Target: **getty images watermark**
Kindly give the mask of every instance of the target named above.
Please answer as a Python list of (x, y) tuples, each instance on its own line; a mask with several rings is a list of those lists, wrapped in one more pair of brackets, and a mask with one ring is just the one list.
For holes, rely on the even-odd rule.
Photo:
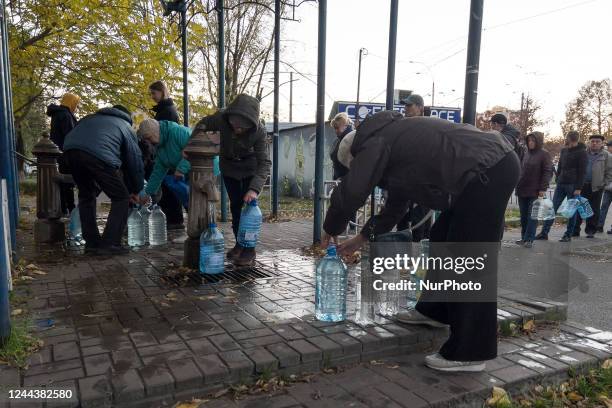
[(382, 243), (371, 243), (369, 255), (362, 264), (362, 269), (372, 273), (365, 283), (370, 284), (375, 291), (389, 291), (418, 292), (420, 301), (468, 302), (495, 302), (497, 298), (497, 266), (500, 243), (430, 243), (427, 256), (421, 252), (418, 244), (391, 242)]

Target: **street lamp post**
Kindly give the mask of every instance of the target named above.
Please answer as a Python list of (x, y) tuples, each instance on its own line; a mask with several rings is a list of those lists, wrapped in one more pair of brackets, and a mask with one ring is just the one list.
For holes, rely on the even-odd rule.
[(362, 61), (362, 57), (368, 55), (368, 51), (364, 48), (360, 48), (359, 51), (358, 73), (357, 84), (357, 92), (355, 108), (355, 127), (359, 126), (360, 117), (359, 112), (360, 104), (359, 106), (360, 98), (360, 83), (361, 73)]
[(183, 121), (185, 126), (189, 126), (189, 107), (188, 84), (188, 67), (187, 44), (187, 4), (185, 0), (176, 0), (172, 1), (164, 0), (160, 0), (161, 3), (164, 10), (164, 16), (168, 16), (173, 12), (180, 13), (181, 23), (182, 57), (183, 85), (183, 111), (184, 119)]
[(434, 106), (435, 96), (435, 80), (431, 67), (423, 62), (419, 61), (409, 61), (409, 63), (414, 64), (419, 64), (424, 66), (427, 70), (432, 80), (432, 90), (431, 97), (432, 95), (431, 105)]

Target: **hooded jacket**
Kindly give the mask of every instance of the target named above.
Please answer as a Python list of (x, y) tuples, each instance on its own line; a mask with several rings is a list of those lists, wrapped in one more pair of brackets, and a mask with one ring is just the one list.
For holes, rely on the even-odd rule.
[(340, 143), (345, 136), (353, 130), (352, 125), (348, 125), (343, 133), (337, 138), (330, 154), (330, 158), (332, 162), (333, 168), (333, 180), (337, 180), (344, 176), (348, 173), (349, 169), (340, 162), (338, 158), (338, 151)]
[(168, 172), (168, 170), (177, 170), (186, 176), (191, 168), (190, 162), (183, 157), (182, 152), (190, 140), (191, 134), (191, 129), (169, 121), (159, 121), (160, 127), (159, 142), (156, 146), (156, 155), (154, 168), (146, 187), (145, 192), (150, 195), (155, 195), (160, 187), (164, 177)]
[(586, 147), (584, 143), (580, 142), (576, 146), (563, 148), (561, 151), (557, 169), (557, 184), (570, 184), (574, 186), (574, 189), (581, 189), (584, 183), (588, 158), (587, 159)]
[(60, 150), (64, 150), (64, 143), (66, 135), (77, 125), (77, 119), (67, 106), (52, 104), (47, 107), (46, 113), (51, 119), (50, 139), (57, 145)]
[[(527, 149), (522, 160), (521, 173), (516, 189), (516, 195), (519, 197), (538, 197), (540, 191), (547, 191), (552, 175), (552, 162), (549, 152), (543, 149), (543, 134), (536, 133), (532, 135), (535, 137), (536, 145), (534, 149)], [(528, 145), (526, 137), (525, 144)]]
[(155, 112), (154, 119), (160, 121), (169, 121), (177, 123), (179, 122), (179, 118), (176, 106), (171, 98), (167, 98), (162, 100), (156, 105), (151, 109)]
[[(269, 158), (266, 140), (266, 132), (259, 118), (259, 101), (249, 95), (240, 94), (226, 108), (199, 121), (194, 131), (219, 131), (221, 135), (220, 158), (220, 168), (223, 176), (239, 180), (252, 177), (249, 188), (259, 193), (262, 189), (269, 174), (271, 162)], [(243, 135), (236, 135), (228, 121), (229, 115), (238, 115), (248, 120), (254, 126)]]
[[(126, 185), (131, 193), (137, 193), (142, 190), (144, 178), (143, 164), (141, 152), (138, 146), (136, 135), (131, 127), (132, 123), (130, 116), (120, 110), (113, 108), (104, 108), (91, 115), (84, 117), (66, 137), (64, 145), (64, 151), (79, 150), (86, 152), (113, 168), (123, 170)], [(78, 169), (71, 169), (77, 172)]]
[(438, 118), (424, 117), (403, 118), (398, 112), (384, 111), (372, 116), (364, 121), (357, 130), (351, 150), (353, 158), (350, 170), (331, 196), (331, 204), (325, 219), (324, 230), (331, 235), (341, 234), (355, 210), (361, 207), (376, 185), (388, 191), (387, 201), (381, 213), (370, 219), (361, 232), (366, 235), (383, 233), (391, 230), (406, 212), (410, 200), (426, 207), (438, 210), (449, 209), (453, 198), (458, 196), (474, 177), (479, 177), (486, 183), (486, 170), (496, 164), (513, 150), (498, 132), (483, 132), (470, 125), (453, 123)]

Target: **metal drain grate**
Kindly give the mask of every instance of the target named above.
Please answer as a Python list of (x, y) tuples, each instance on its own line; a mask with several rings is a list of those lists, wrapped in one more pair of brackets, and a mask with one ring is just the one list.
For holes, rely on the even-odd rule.
[(250, 267), (238, 268), (232, 264), (228, 263), (225, 266), (225, 273), (213, 275), (200, 274), (195, 271), (164, 275), (159, 276), (159, 280), (166, 285), (186, 287), (184, 286), (198, 286), (204, 284), (217, 283), (221, 282), (226, 283), (242, 283), (258, 279), (266, 278), (270, 278), (275, 276), (279, 276), (279, 274), (270, 270), (259, 264)]

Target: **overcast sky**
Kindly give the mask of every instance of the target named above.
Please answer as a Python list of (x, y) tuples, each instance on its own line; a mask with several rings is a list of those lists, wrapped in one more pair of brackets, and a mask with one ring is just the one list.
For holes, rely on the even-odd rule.
[[(550, 120), (542, 129), (553, 135), (560, 134), (559, 122), (564, 118), (565, 104), (575, 97), (579, 88), (588, 80), (612, 77), (611, 27), (612, 0), (485, 0), (480, 66), (478, 112), (496, 105), (503, 105), (519, 110), (521, 92), (528, 93), (543, 105), (541, 117)], [(399, 0), (397, 55), (395, 88), (412, 90), (424, 96), (427, 105), (431, 100), (432, 76), (436, 87), (435, 105), (463, 106), (463, 98), (470, 0), (433, 0), (425, 1)], [(362, 61), (361, 101), (385, 102), (390, 0), (329, 0), (327, 21), (326, 118), (334, 100), (355, 100), (359, 48), (365, 47), (369, 53)], [(295, 13), (300, 22), (282, 21), (282, 61), (290, 63), (301, 74), (295, 74), (293, 121), (314, 122), (316, 106), (317, 31), (318, 3), (304, 3)], [(289, 84), (281, 86), (280, 121), (287, 121), (289, 114)], [(273, 98), (269, 96), (263, 101), (263, 111), (271, 114)], [(287, 82), (289, 75), (283, 74), (280, 83)], [(289, 66), (281, 64), (281, 71), (287, 71)]]

